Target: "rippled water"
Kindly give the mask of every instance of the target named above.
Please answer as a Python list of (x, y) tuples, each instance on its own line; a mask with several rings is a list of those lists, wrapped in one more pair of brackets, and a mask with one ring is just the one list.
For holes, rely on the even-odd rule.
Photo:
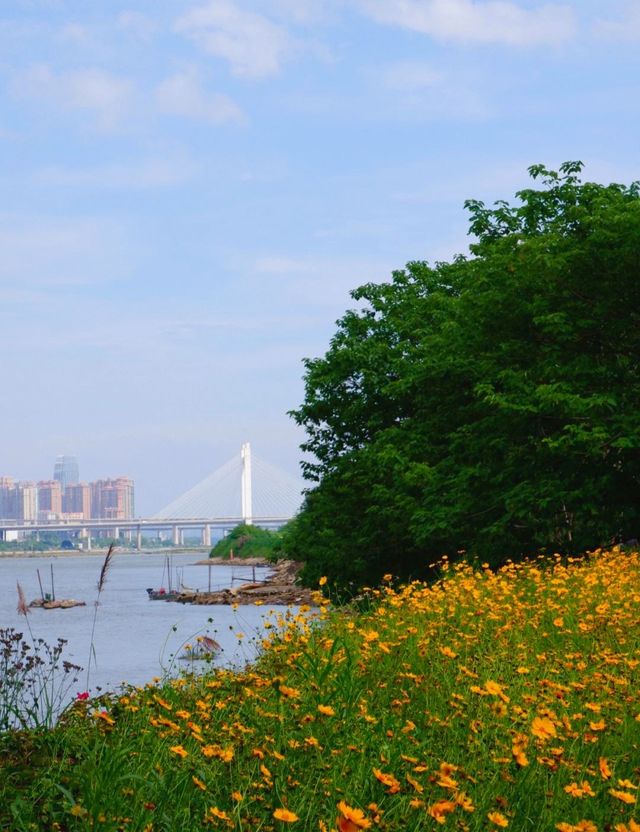
[[(89, 686), (91, 691), (113, 689), (121, 683), (143, 684), (167, 671), (183, 645), (201, 634), (213, 635), (223, 648), (214, 663), (235, 666), (242, 665), (256, 657), (255, 643), (262, 634), (264, 619), (272, 607), (241, 606), (235, 611), (229, 606), (200, 606), (148, 600), (146, 588), (161, 586), (165, 553), (119, 554), (115, 552), (98, 608), (94, 641), (96, 666), (92, 658)], [(40, 596), (36, 570), (40, 570), (45, 592), (50, 589), (50, 565), (53, 564), (56, 598), (72, 598), (86, 601), (87, 606), (61, 610), (33, 609), (28, 618), (34, 635), (53, 644), (59, 636), (67, 640), (64, 657), (86, 669), (89, 659), (91, 629), (95, 610), (96, 586), (104, 557), (96, 555), (69, 555), (54, 557), (0, 558), (0, 628), (14, 627), (25, 632), (25, 618), (17, 614), (16, 582), (20, 582), (28, 601)], [(236, 565), (196, 566), (201, 553), (172, 555), (173, 566), (181, 572), (184, 586), (206, 590), (209, 582), (208, 573), (211, 568), (211, 589), (219, 589), (252, 579), (252, 567)], [(269, 570), (255, 567), (256, 578), (264, 578)], [(86, 675), (82, 673), (77, 686), (84, 691)], [(174, 660), (173, 669), (185, 664)], [(245, 634), (239, 641), (237, 633)]]

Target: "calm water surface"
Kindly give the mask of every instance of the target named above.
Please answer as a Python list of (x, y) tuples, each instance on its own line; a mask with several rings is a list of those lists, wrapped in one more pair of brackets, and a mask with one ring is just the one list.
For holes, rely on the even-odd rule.
[[(121, 553), (115, 552), (98, 608), (94, 642), (97, 667), (92, 658), (89, 688), (93, 691), (115, 689), (120, 683), (143, 684), (173, 667), (178, 669), (186, 663), (173, 660), (185, 642), (191, 642), (200, 634), (213, 635), (223, 648), (215, 662), (220, 665), (240, 666), (252, 660), (257, 652), (254, 645), (262, 635), (264, 620), (270, 610), (286, 608), (242, 606), (235, 611), (229, 606), (199, 606), (147, 600), (146, 587), (159, 588), (163, 582), (164, 553)], [(88, 606), (62, 610), (33, 609), (28, 617), (34, 635), (52, 643), (61, 637), (67, 640), (64, 657), (86, 669), (88, 664), (97, 585), (103, 557), (95, 555), (72, 556), (0, 558), (0, 628), (13, 627), (25, 633), (25, 618), (17, 614), (17, 580), (23, 588), (28, 602), (40, 596), (36, 569), (40, 570), (45, 592), (50, 590), (50, 565), (53, 563), (56, 597), (85, 600)], [(207, 590), (209, 581), (207, 565), (196, 565), (195, 561), (204, 557), (201, 552), (172, 555), (173, 568), (179, 570), (185, 586)], [(218, 565), (211, 567), (211, 589), (219, 589), (252, 579), (252, 567)], [(264, 578), (269, 569), (256, 567), (256, 578)], [(78, 690), (86, 688), (86, 675), (81, 673)]]

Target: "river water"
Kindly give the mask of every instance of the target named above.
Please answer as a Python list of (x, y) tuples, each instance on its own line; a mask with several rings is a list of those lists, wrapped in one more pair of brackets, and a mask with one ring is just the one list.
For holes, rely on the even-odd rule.
[[(92, 693), (113, 690), (123, 683), (144, 684), (168, 672), (175, 673), (191, 664), (176, 659), (185, 643), (193, 642), (198, 635), (210, 635), (223, 647), (214, 664), (239, 667), (255, 658), (265, 619), (270, 610), (284, 610), (280, 607), (254, 606), (200, 606), (148, 600), (146, 588), (167, 585), (166, 573), (163, 578), (166, 553), (121, 553), (115, 552), (98, 605), (88, 688)], [(28, 602), (41, 596), (37, 575), (39, 569), (45, 592), (50, 592), (50, 568), (53, 564), (56, 599), (71, 598), (85, 601), (87, 606), (58, 610), (33, 609), (28, 617), (33, 635), (53, 644), (60, 636), (68, 641), (62, 657), (86, 669), (79, 676), (76, 693), (85, 689), (98, 580), (104, 557), (96, 555), (63, 555), (50, 557), (0, 558), (0, 629), (14, 627), (30, 641), (24, 616), (18, 615), (16, 583), (20, 582)], [(173, 569), (179, 571), (185, 587), (207, 590), (211, 571), (211, 589), (220, 589), (253, 579), (253, 567), (237, 565), (195, 565), (205, 554), (193, 553), (171, 555)], [(268, 568), (255, 567), (256, 579), (265, 578)]]

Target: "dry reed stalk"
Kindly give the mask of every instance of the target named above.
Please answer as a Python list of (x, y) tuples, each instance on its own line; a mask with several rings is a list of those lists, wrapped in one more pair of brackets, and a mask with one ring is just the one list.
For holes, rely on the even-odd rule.
[(109, 547), (102, 566), (97, 586), (98, 594), (99, 596), (105, 584), (113, 553), (116, 545), (112, 542)]
[(23, 615), (26, 617), (30, 611), (25, 598), (24, 592), (19, 582), (17, 582), (18, 601), (17, 610), (18, 614)]

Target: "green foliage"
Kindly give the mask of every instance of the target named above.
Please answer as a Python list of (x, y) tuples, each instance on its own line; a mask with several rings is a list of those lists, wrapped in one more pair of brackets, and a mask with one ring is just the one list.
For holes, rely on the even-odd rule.
[(557, 173), (535, 165), (529, 174), (543, 186), (518, 192), (516, 205), (500, 202), (490, 209), (477, 200), (465, 203), (471, 215), (472, 255), (444, 263), (411, 262), (383, 285), (368, 284), (351, 293), (359, 307), (344, 314), (325, 357), (306, 361), (306, 400), (292, 415), (308, 434), (302, 449), (312, 457), (304, 473), (313, 484), (302, 511), (284, 541), (288, 556), (307, 561), (302, 578), (311, 584), (324, 574), (339, 584), (374, 582), (387, 570), (406, 577), (424, 575), (431, 559), (462, 550), (493, 563), (541, 549), (576, 552), (609, 540), (637, 537), (640, 524), (639, 478), (640, 466), (640, 190), (638, 184), (605, 186), (579, 181), (580, 163), (565, 163)]
[(225, 537), (220, 540), (211, 550), (210, 557), (229, 558), (232, 551), (234, 557), (239, 558), (260, 557), (258, 558), (274, 559), (274, 550), (281, 541), (281, 533), (247, 524), (239, 524)]

